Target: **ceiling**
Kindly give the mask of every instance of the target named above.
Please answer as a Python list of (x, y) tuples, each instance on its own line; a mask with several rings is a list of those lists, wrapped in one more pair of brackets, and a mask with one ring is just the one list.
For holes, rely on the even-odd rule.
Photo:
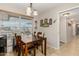
[[(67, 5), (74, 4), (72, 3), (33, 3), (32, 6), (33, 4), (33, 9), (36, 9), (38, 12), (40, 14), (51, 9), (51, 8), (54, 9), (56, 7)], [(20, 13), (22, 10), (24, 14), (26, 10), (27, 5), (28, 6), (30, 6), (30, 4), (28, 3), (0, 3), (0, 8), (3, 7), (5, 8), (3, 9), (7, 8), (8, 9), (12, 9), (10, 10), (15, 9), (17, 9), (19, 11), (20, 9)], [(78, 11), (79, 13), (78, 9), (76, 10), (74, 11)], [(71, 12), (70, 10), (69, 12)], [(15, 12), (15, 11), (14, 10), (14, 12)], [(72, 10), (72, 12), (73, 12), (73, 11)]]
[(72, 9), (71, 9), (63, 12), (61, 15), (68, 13), (69, 13), (68, 17), (71, 19), (75, 19), (73, 20), (77, 23), (79, 23), (79, 7), (76, 8)]
[[(59, 5), (61, 5), (61, 3), (33, 3), (32, 6), (33, 4), (33, 9), (35, 9), (40, 13), (44, 12), (45, 11), (55, 7)], [(4, 6), (7, 7), (20, 9), (24, 11), (27, 9), (25, 8), (31, 4), (27, 3), (0, 3), (0, 6)]]
[(63, 14), (68, 13), (70, 13), (70, 16), (79, 14), (79, 7), (73, 9), (71, 9), (64, 12), (63, 13)]

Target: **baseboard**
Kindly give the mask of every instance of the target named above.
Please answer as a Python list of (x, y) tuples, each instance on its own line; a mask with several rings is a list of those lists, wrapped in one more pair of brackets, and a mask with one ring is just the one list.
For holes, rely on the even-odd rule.
[(59, 47), (55, 48), (57, 47), (52, 47), (51, 45), (47, 44), (47, 48), (48, 47), (55, 49), (59, 49)]

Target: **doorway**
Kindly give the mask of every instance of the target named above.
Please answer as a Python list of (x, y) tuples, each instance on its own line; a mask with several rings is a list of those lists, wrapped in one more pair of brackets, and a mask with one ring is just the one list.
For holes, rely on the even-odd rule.
[(79, 24), (76, 24), (76, 35), (79, 35)]
[[(78, 7), (76, 8), (75, 8), (65, 11), (59, 13), (60, 23), (60, 27), (59, 25), (60, 31), (60, 38), (59, 43), (61, 47), (61, 41), (65, 43), (65, 44), (68, 43), (72, 42), (73, 38), (75, 38), (77, 34), (78, 36), (79, 34), (79, 7)], [(63, 44), (62, 43), (62, 45), (63, 45)]]

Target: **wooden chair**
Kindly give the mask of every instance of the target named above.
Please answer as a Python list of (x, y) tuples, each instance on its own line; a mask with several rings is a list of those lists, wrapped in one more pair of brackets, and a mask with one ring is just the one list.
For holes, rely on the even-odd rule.
[(39, 38), (41, 34), (42, 37), (42, 32), (38, 32), (37, 35), (38, 39)]
[(37, 50), (40, 45), (41, 47), (41, 51), (43, 54), (43, 39), (42, 32), (38, 32), (36, 36), (35, 35), (37, 42), (36, 40), (36, 44)]
[(29, 51), (27, 46), (24, 42), (24, 44), (22, 44), (22, 56), (27, 56), (29, 53)]
[[(34, 49), (34, 45), (31, 43), (27, 44), (25, 43), (21, 40), (21, 36), (16, 36), (16, 44), (17, 46), (16, 51), (18, 52), (18, 56), (22, 54), (24, 56), (26, 56), (31, 53), (28, 52), (30, 52)], [(19, 48), (19, 49), (18, 50), (18, 48)], [(21, 49), (21, 50), (20, 51), (20, 49)]]
[(21, 43), (21, 36), (16, 36), (16, 46), (19, 46)]
[(21, 54), (21, 49), (22, 45), (21, 40), (21, 36), (16, 36), (16, 51), (18, 54), (19, 57)]

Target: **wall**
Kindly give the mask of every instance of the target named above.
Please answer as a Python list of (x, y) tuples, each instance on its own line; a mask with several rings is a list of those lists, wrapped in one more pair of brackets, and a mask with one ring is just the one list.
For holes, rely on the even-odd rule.
[[(56, 45), (58, 44), (58, 40), (54, 40), (57, 39), (58, 39), (58, 33), (57, 35), (58, 31), (58, 25), (57, 27), (58, 21), (56, 17), (56, 15), (53, 11), (52, 14), (50, 11), (49, 13), (45, 13), (38, 17), (37, 21), (38, 19), (38, 23), (40, 23), (39, 20), (46, 18), (49, 18), (47, 19), (52, 18), (54, 20), (56, 20), (56, 23), (54, 23), (48, 27), (40, 27), (40, 24), (39, 24), (38, 31), (40, 31), (44, 33), (45, 33), (45, 35), (47, 38), (48, 45), (51, 46), (53, 45), (54, 48), (57, 48), (59, 45)], [(53, 12), (53, 17), (52, 15)], [(54, 42), (55, 44), (53, 44)], [(55, 17), (55, 18), (54, 19), (54, 17)], [(56, 47), (54, 47), (54, 46), (55, 46)]]
[(67, 41), (67, 34), (66, 36), (67, 32), (67, 31), (66, 27), (67, 29), (66, 24), (66, 17), (60, 16), (60, 30), (59, 28), (60, 32), (59, 31), (60, 35), (60, 42), (62, 42), (66, 43)]
[(79, 14), (75, 14), (69, 17), (72, 21), (73, 19), (72, 27), (73, 31), (72, 29), (73, 33), (72, 31), (73, 35), (71, 36), (75, 37), (76, 35), (76, 24), (78, 24), (79, 22)]
[[(55, 7), (56, 8), (51, 8), (51, 9), (44, 12), (40, 15), (39, 14), (38, 18), (36, 18), (38, 22), (38, 27), (37, 31), (39, 31), (44, 32), (47, 38), (47, 42), (50, 47), (58, 49), (56, 48), (59, 48), (60, 43), (59, 45), (60, 39), (59, 25), (60, 24), (59, 21), (59, 16), (58, 16), (60, 12), (70, 9), (71, 9), (76, 6), (79, 6), (78, 4), (68, 4), (64, 5), (63, 3), (63, 5)], [(39, 25), (41, 19), (45, 19), (43, 18), (52, 18), (54, 21), (56, 19), (57, 20), (56, 23), (53, 24), (46, 28), (44, 27), (40, 27), (40, 23)]]
[(61, 17), (60, 18), (60, 41), (66, 43), (70, 42), (72, 39), (74, 35), (75, 37), (75, 32), (74, 34), (75, 30), (75, 23), (71, 23), (71, 25), (68, 25), (68, 24), (71, 20), (72, 19), (74, 18), (70, 18), (70, 15), (69, 17), (63, 16)]
[(66, 32), (67, 37), (66, 41), (67, 39), (67, 44), (69, 41), (70, 43), (73, 37), (73, 23), (70, 24), (72, 25), (68, 25), (68, 23), (72, 20), (68, 18), (66, 18), (67, 22), (66, 20), (66, 26), (67, 34)]
[(73, 23), (72, 27), (73, 25), (73, 35), (75, 38), (76, 34), (76, 23)]
[[(39, 31), (39, 17), (35, 16), (33, 19), (33, 23), (32, 21), (33, 25), (33, 33), (34, 31), (38, 32)], [(35, 21), (38, 21), (37, 24), (37, 29), (35, 29), (36, 23), (35, 25)]]

